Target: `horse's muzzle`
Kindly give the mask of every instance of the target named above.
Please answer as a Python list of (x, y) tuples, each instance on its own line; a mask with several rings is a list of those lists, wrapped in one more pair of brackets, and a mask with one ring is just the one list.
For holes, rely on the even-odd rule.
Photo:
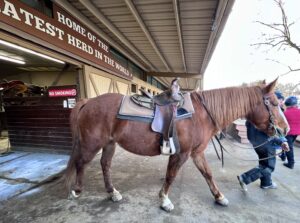
[(291, 128), (287, 127), (283, 129), (282, 129), (278, 127), (276, 127), (276, 135), (281, 136), (286, 136), (290, 129)]

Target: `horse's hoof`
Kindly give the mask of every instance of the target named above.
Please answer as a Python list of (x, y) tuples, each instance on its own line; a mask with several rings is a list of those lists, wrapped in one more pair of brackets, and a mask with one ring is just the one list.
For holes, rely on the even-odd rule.
[(216, 199), (216, 203), (222, 206), (228, 206), (229, 202), (227, 198), (223, 196), (221, 199)]
[(162, 206), (161, 204), (161, 207), (164, 211), (169, 212), (170, 212), (174, 209), (174, 205), (171, 203), (167, 204), (169, 205)]
[(114, 191), (110, 193), (111, 200), (115, 202), (117, 202), (121, 200), (122, 200), (122, 196), (119, 191), (118, 192), (115, 188)]
[(69, 197), (71, 198), (75, 198), (75, 199), (79, 197), (80, 195), (80, 193), (76, 193), (76, 191), (74, 190), (72, 190)]
[(161, 199), (161, 208), (167, 212), (171, 212), (174, 208), (174, 206), (171, 201), (167, 196), (162, 196)]

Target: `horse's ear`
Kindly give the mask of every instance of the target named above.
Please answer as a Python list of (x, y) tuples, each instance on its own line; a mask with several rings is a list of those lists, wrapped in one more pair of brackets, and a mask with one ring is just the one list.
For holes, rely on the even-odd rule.
[(266, 85), (266, 80), (264, 80), (266, 79), (262, 80), (262, 84)]
[(278, 76), (276, 79), (267, 85), (264, 89), (264, 93), (269, 93), (273, 91), (274, 91), (276, 85), (278, 80)]

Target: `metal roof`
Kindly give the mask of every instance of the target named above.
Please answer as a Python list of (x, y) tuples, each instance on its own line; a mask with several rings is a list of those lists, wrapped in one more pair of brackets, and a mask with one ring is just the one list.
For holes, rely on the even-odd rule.
[(198, 87), (202, 88), (202, 83), (203, 75), (232, 7), (234, 0), (66, 0), (55, 0), (56, 3), (63, 7), (83, 23), (97, 33), (111, 45), (147, 72), (148, 75), (154, 76), (164, 84), (169, 84), (173, 77), (181, 77), (180, 84), (183, 89), (194, 89)]

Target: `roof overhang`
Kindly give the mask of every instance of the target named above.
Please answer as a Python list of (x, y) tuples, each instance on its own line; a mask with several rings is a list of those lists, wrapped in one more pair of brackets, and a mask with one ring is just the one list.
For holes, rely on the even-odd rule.
[(154, 76), (159, 80), (166, 85), (170, 84), (173, 77), (181, 77), (180, 84), (183, 89), (191, 89), (202, 88), (203, 75), (208, 65), (233, 5), (234, 0), (125, 0), (53, 0), (84, 24), (91, 29), (130, 60), (146, 71), (148, 75)]

